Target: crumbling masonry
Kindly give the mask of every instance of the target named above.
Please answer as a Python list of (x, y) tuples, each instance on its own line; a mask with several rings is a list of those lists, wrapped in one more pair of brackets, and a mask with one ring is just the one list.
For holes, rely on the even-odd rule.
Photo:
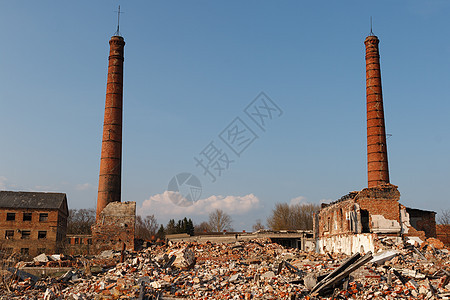
[(323, 204), (320, 212), (316, 214), (314, 228), (317, 241), (317, 251), (322, 252), (327, 251), (350, 253), (370, 251), (375, 252), (375, 240), (381, 236), (397, 239), (409, 236), (419, 237), (423, 240), (427, 237), (436, 237), (435, 212), (407, 208), (399, 203), (400, 193), (397, 186), (389, 183), (389, 178), (386, 137), (381, 81), (381, 75), (378, 44), (379, 40), (376, 36), (370, 35), (365, 39), (366, 55), (366, 88), (367, 110), (367, 143), (368, 187), (360, 191), (351, 192), (335, 202), (328, 204)]

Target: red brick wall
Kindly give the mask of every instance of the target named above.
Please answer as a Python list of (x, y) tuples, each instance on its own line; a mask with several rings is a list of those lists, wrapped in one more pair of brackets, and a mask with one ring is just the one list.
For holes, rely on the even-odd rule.
[[(65, 239), (65, 232), (64, 229), (58, 229), (58, 217), (60, 212), (56, 210), (17, 209), (0, 209), (0, 239), (2, 247), (20, 253), (22, 248), (28, 248), (29, 254), (31, 257), (37, 255), (40, 249), (45, 249), (45, 252), (52, 254), (57, 250), (57, 241)], [(14, 230), (14, 235), (12, 239), (5, 239), (6, 230)], [(23, 221), (23, 213), (31, 213), (32, 218), (31, 221)], [(48, 217), (47, 221), (39, 221), (40, 213), (48, 213)], [(7, 221), (7, 213), (15, 213), (15, 221)], [(46, 231), (46, 238), (42, 239), (38, 239), (38, 231)], [(30, 231), (30, 235), (28, 239), (22, 239), (22, 231)], [(66, 224), (62, 227), (66, 228)], [(60, 223), (62, 218), (60, 217)]]
[(443, 242), (445, 246), (449, 247), (450, 245), (450, 225), (436, 225), (436, 234), (437, 238)]
[(382, 215), (385, 219), (397, 221), (400, 224), (400, 211), (399, 204), (400, 194), (396, 185), (387, 184), (376, 187), (363, 189), (356, 197), (361, 209), (369, 211), (369, 217), (370, 219), (369, 226), (372, 226), (372, 215)]
[(436, 213), (431, 211), (427, 211), (416, 209), (406, 208), (406, 210), (409, 215), (410, 219), (410, 223), (416, 230), (424, 232), (427, 238), (432, 237), (436, 238), (436, 224), (435, 217)]
[(356, 217), (359, 213), (359, 210), (355, 210), (355, 201), (352, 199), (336, 202), (332, 204), (321, 209), (321, 210), (318, 214), (318, 228), (320, 237), (333, 235), (340, 234), (344, 234), (353, 232), (356, 233), (357, 229), (355, 225), (352, 229), (351, 220), (352, 216)]
[(370, 219), (372, 215), (382, 215), (386, 219), (390, 220), (394, 220), (400, 223), (400, 214), (399, 205), (398, 201), (394, 200), (390, 200), (384, 199), (385, 200), (377, 199), (371, 199), (365, 198), (363, 199), (359, 199), (358, 202), (360, 204), (360, 208), (368, 211)]

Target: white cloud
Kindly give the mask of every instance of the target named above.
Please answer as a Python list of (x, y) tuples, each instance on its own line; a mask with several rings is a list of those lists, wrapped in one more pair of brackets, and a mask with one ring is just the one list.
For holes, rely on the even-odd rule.
[(161, 194), (157, 194), (144, 201), (142, 205), (138, 210), (139, 214), (143, 215), (154, 214), (160, 217), (166, 218), (169, 217), (196, 216), (207, 216), (208, 214), (216, 209), (221, 209), (228, 214), (237, 215), (245, 214), (260, 207), (260, 200), (255, 195), (251, 194), (243, 196), (231, 196), (213, 195), (207, 198), (198, 200), (192, 205), (184, 207), (176, 205), (172, 202), (171, 198), (178, 202), (182, 197), (177, 193), (167, 191)]
[(306, 197), (302, 196), (299, 196), (291, 199), (289, 204), (292, 205), (300, 204), (304, 204), (308, 203), (306, 201)]
[(4, 176), (0, 176), (0, 190), (6, 190), (7, 188), (7, 183), (8, 179), (5, 177)]
[(58, 189), (54, 187), (45, 185), (35, 185), (31, 190), (31, 191), (36, 192), (58, 192)]
[(79, 191), (83, 191), (88, 190), (93, 188), (93, 185), (89, 183), (86, 183), (82, 184), (77, 184), (75, 188), (75, 189)]
[(0, 176), (0, 190), (19, 190), (23, 189), (23, 188), (15, 184), (10, 182), (8, 178), (4, 176)]

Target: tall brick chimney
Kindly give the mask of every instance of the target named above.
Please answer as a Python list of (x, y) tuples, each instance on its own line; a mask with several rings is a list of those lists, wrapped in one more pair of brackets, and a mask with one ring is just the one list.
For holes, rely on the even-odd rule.
[(122, 145), (122, 116), (123, 94), (123, 75), (124, 47), (125, 43), (123, 38), (117, 34), (111, 37), (109, 42), (110, 47), (106, 95), (102, 144), (100, 167), (98, 193), (96, 214), (98, 219), (101, 211), (111, 202), (121, 202), (121, 167)]
[(389, 183), (389, 176), (386, 139), (384, 115), (381, 80), (381, 75), (379, 57), (379, 48), (378, 50), (379, 39), (374, 35), (370, 35), (364, 41), (366, 49), (366, 87), (367, 109), (367, 144), (368, 166), (368, 188), (379, 186), (380, 184)]

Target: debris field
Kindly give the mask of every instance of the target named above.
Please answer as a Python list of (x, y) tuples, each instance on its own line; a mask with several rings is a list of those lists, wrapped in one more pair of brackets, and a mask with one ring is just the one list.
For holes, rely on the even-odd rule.
[[(105, 251), (97, 256), (40, 255), (31, 262), (19, 262), (5, 270), (1, 270), (0, 299), (43, 299), (47, 300), (64, 299), (172, 299), (450, 299), (450, 271), (449, 252), (438, 240), (430, 239), (420, 245), (404, 244), (393, 244), (386, 241), (377, 253), (358, 253), (351, 256), (335, 253), (321, 254), (286, 248), (267, 239), (257, 239), (249, 241), (225, 244), (217, 243), (193, 243), (183, 242), (154, 245), (141, 251), (129, 252)], [(24, 271), (39, 267), (70, 269), (61, 274), (56, 273), (40, 277)]]

